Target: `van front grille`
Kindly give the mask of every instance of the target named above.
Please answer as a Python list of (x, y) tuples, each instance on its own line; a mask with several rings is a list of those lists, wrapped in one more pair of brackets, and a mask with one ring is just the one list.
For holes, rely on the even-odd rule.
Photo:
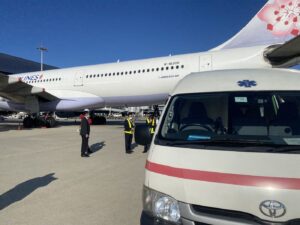
[[(225, 222), (226, 221), (234, 220), (235, 221), (240, 221), (240, 224), (246, 224), (253, 223), (259, 225), (300, 225), (300, 218), (284, 222), (276, 222), (266, 221), (259, 218), (253, 215), (246, 213), (237, 211), (220, 209), (216, 208), (207, 207), (196, 205), (191, 205), (191, 209), (194, 215), (206, 215), (207, 217), (214, 218), (218, 217), (219, 218), (223, 218)], [(198, 222), (194, 220), (194, 224), (197, 225), (215, 225), (212, 223), (206, 223)]]
[(215, 208), (206, 207), (197, 205), (192, 205), (192, 210), (196, 213), (204, 213), (210, 215), (225, 217), (235, 218), (236, 219), (240, 219), (248, 221), (254, 221), (258, 223), (259, 224), (265, 225), (265, 223), (259, 223), (260, 219), (259, 218), (247, 213), (236, 211), (231, 210), (227, 210)]

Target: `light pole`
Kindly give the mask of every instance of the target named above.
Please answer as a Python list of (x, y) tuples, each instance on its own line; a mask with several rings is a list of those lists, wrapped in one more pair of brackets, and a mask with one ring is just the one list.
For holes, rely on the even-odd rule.
[(48, 49), (44, 47), (41, 46), (41, 47), (36, 48), (40, 51), (41, 55), (41, 71), (43, 71), (43, 53), (44, 51), (48, 51)]

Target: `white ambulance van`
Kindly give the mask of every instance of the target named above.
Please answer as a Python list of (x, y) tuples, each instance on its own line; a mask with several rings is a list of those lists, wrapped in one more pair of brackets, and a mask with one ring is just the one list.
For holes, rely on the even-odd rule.
[[(141, 217), (141, 225), (155, 224), (210, 225), (300, 225), (300, 73), (295, 70), (273, 69), (245, 69), (239, 70), (216, 71), (196, 73), (189, 75), (179, 82), (170, 97), (156, 129), (147, 158), (143, 196), (143, 211)], [(136, 142), (143, 145), (149, 143), (151, 139), (149, 135), (144, 133), (148, 129), (142, 125), (136, 128)]]

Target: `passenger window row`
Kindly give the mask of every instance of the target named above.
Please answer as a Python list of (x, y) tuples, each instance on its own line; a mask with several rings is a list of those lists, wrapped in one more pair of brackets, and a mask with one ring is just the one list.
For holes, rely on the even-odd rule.
[(40, 79), (29, 81), (25, 81), (25, 83), (39, 83), (50, 82), (54, 82), (61, 81), (61, 78), (51, 78), (47, 79)]
[(153, 72), (164, 71), (172, 70), (177, 69), (183, 69), (184, 67), (184, 65), (177, 65), (175, 66), (170, 66), (153, 68), (134, 70), (118, 72), (104, 73), (100, 74), (86, 75), (86, 78), (97, 78), (102, 77), (115, 76), (119, 76), (137, 74)]

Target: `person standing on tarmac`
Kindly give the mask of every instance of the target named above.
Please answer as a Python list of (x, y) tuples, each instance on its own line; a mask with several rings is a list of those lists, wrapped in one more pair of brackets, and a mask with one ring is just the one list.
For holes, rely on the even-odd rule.
[[(146, 120), (146, 124), (149, 128), (150, 136), (151, 134), (151, 140), (153, 137), (155, 132), (156, 124), (156, 119), (154, 115), (152, 113)], [(144, 151), (142, 152), (146, 153), (149, 150), (150, 144), (144, 146)]]
[(131, 149), (132, 140), (133, 138), (134, 124), (132, 120), (132, 114), (128, 114), (130, 115), (126, 116), (124, 123), (124, 127), (125, 141), (125, 148), (126, 154), (131, 154), (133, 151)]
[(82, 138), (81, 153), (81, 157), (89, 157), (89, 153), (91, 153), (90, 149), (89, 148), (88, 142), (90, 134), (90, 125), (88, 119), (89, 121), (89, 110), (87, 109), (85, 109), (83, 114), (82, 114), (83, 116), (81, 120), (80, 134)]

